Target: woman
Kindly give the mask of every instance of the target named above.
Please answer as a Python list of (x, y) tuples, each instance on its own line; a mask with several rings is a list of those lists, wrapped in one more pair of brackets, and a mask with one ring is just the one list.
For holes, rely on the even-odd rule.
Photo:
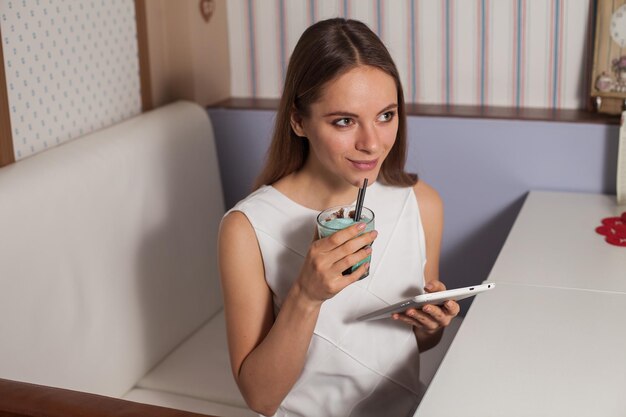
[[(239, 387), (250, 408), (264, 415), (349, 416), (412, 415), (421, 395), (418, 348), (423, 351), (438, 343), (443, 329), (460, 310), (456, 302), (410, 310), (389, 320), (358, 322), (354, 317), (421, 291), (440, 291), (446, 288), (438, 279), (438, 265), (443, 217), (441, 200), (432, 188), (403, 170), (406, 156), (406, 119), (403, 94), (397, 70), (383, 43), (362, 23), (353, 20), (331, 19), (314, 24), (304, 32), (291, 56), (267, 162), (253, 193), (234, 207), (223, 219), (219, 240), (220, 266), (232, 370)], [(370, 182), (364, 203), (375, 212), (377, 231), (362, 233), (363, 225), (358, 223), (321, 240), (315, 232), (315, 215), (327, 207), (353, 202), (364, 177)], [(372, 254), (371, 265), (364, 264), (346, 276), (341, 272)], [(370, 276), (358, 281), (369, 265)], [(376, 240), (371, 251), (366, 247)]]

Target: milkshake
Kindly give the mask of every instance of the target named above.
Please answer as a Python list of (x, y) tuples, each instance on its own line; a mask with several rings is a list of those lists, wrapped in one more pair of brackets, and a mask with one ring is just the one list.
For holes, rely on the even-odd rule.
[[(356, 223), (354, 219), (355, 211), (355, 205), (346, 205), (344, 206), (338, 206), (329, 208), (321, 212), (317, 217), (317, 221), (318, 231), (320, 238), (325, 238), (340, 230), (344, 229)], [(366, 227), (363, 233), (371, 231), (375, 229), (374, 214), (369, 208), (363, 207), (362, 209), (360, 222), (365, 223)], [(353, 266), (343, 271), (343, 275), (347, 275), (357, 269), (360, 265), (371, 261), (371, 255)], [(363, 279), (369, 275), (369, 266), (367, 270), (359, 279)]]

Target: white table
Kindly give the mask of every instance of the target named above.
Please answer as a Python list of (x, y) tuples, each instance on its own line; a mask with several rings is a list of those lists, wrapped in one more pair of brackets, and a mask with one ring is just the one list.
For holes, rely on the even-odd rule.
[(534, 416), (626, 416), (626, 248), (609, 245), (594, 230), (602, 218), (618, 214), (614, 197), (586, 194), (531, 192), (528, 197), (488, 279), (497, 283), (495, 290), (476, 297), (415, 415), (419, 417), (462, 416)]
[(549, 286), (607, 291), (615, 291), (626, 293), (626, 248), (610, 245), (594, 230), (600, 225), (603, 218), (617, 216), (626, 210), (624, 206), (618, 207), (614, 196), (590, 194), (541, 192), (530, 192), (518, 217), (489, 276), (490, 281), (519, 284)]

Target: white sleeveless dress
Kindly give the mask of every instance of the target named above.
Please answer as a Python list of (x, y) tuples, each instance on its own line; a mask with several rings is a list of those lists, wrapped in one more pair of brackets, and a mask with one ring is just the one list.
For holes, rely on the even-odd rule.
[[(424, 233), (416, 198), (412, 188), (392, 187), (374, 183), (368, 188), (365, 205), (375, 212), (375, 225), (379, 235), (374, 243), (369, 276), (347, 287), (331, 299), (323, 303), (301, 376), (283, 402), (275, 416), (340, 417), (412, 416), (425, 389), (419, 381), (419, 357), (415, 337), (409, 326), (389, 319), (357, 323), (353, 318), (423, 291), (424, 281), (423, 271), (426, 262)], [(263, 186), (240, 202), (232, 210), (241, 211), (249, 220), (255, 231), (263, 258), (266, 280), (273, 293), (274, 311), (278, 313), (285, 297), (298, 274), (314, 234), (317, 212), (296, 203), (271, 186)]]

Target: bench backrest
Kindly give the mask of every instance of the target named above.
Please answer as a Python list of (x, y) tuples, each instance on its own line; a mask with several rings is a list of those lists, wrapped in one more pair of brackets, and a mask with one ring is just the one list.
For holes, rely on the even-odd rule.
[(0, 169), (0, 377), (115, 396), (122, 395), (166, 354), (222, 307), (216, 259), (216, 235), (225, 208), (211, 123), (205, 110), (192, 103), (178, 102), (93, 133)]

